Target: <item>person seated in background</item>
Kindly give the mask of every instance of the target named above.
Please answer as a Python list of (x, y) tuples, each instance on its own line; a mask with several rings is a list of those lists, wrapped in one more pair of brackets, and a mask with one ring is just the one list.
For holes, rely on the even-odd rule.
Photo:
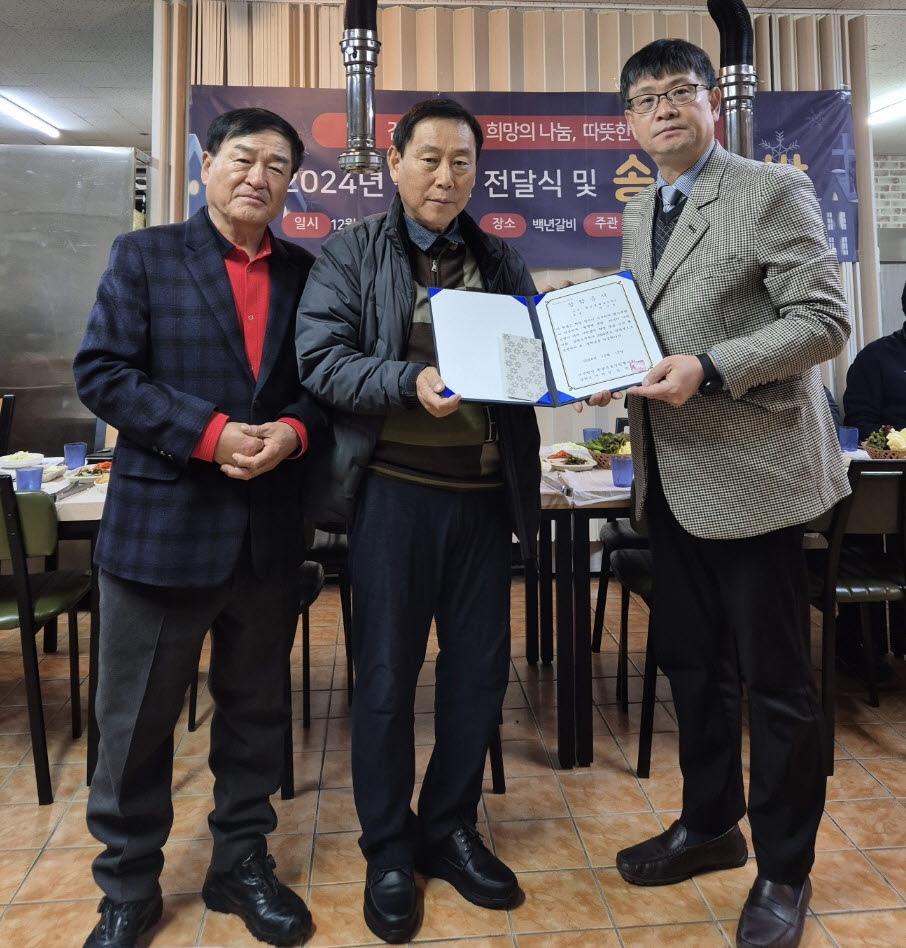
[[(856, 356), (847, 374), (847, 383), (843, 398), (845, 424), (858, 428), (860, 442), (884, 425), (891, 425), (898, 429), (906, 426), (906, 321), (901, 328), (866, 345)], [(845, 604), (840, 606), (837, 631), (837, 659), (842, 671), (857, 679), (866, 673), (858, 606)], [(875, 674), (879, 682), (896, 680), (892, 670), (885, 660), (889, 649), (887, 638), (884, 605), (871, 604), (871, 633), (874, 640)], [(905, 620), (902, 603), (891, 603), (891, 628), (903, 628)], [(877, 538), (868, 537), (849, 541), (847, 545), (864, 547), (875, 543)], [(906, 317), (906, 284), (900, 300)], [(900, 642), (893, 650), (901, 654), (903, 646)]]
[[(847, 373), (847, 383), (843, 398), (844, 415), (847, 425), (859, 428), (860, 442), (884, 425), (891, 425), (898, 429), (906, 426), (906, 321), (903, 327), (866, 345), (856, 356)], [(906, 284), (900, 302), (906, 316)]]

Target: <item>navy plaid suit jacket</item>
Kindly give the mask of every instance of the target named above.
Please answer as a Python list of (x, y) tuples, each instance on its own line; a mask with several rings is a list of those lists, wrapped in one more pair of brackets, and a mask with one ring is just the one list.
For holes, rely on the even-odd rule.
[(248, 364), (221, 248), (203, 209), (186, 222), (127, 233), (116, 238), (73, 368), (79, 397), (90, 410), (119, 431), (95, 557), (97, 565), (119, 577), (157, 586), (202, 587), (225, 582), (236, 564), (247, 532), (257, 575), (270, 576), (294, 569), (303, 557), (300, 474), (304, 459), (282, 462), (275, 469), (248, 482), (227, 478), (215, 464), (190, 458), (213, 410), (227, 414), (231, 421), (259, 424), (285, 416), (301, 419), (312, 443), (321, 437), (327, 424), (323, 413), (300, 386), (294, 348), (295, 312), (313, 257), (305, 250), (271, 236), (269, 311), (261, 364), (256, 382)]

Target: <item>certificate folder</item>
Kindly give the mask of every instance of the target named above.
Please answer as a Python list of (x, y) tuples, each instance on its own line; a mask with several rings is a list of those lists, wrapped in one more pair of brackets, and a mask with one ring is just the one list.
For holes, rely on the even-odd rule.
[(459, 393), (464, 400), (557, 407), (605, 390), (616, 391), (639, 383), (664, 356), (629, 271), (622, 272), (532, 297), (481, 293), (468, 290), (429, 289), (438, 371), (447, 387), (446, 395)]

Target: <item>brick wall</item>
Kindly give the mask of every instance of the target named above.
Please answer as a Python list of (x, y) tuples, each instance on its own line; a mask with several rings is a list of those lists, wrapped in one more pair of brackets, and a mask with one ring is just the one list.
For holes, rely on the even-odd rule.
[(875, 156), (875, 192), (877, 212), (877, 224), (879, 228), (890, 227), (906, 227), (906, 156), (880, 156)]

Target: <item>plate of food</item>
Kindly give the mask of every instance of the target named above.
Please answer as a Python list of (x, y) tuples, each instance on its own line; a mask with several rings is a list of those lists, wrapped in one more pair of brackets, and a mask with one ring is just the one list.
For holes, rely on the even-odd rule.
[(44, 455), (40, 453), (21, 451), (20, 451), (0, 457), (0, 468), (13, 469), (28, 467), (40, 466), (44, 459)]
[(588, 457), (577, 454), (573, 454), (565, 450), (561, 450), (547, 456), (546, 460), (550, 463), (551, 467), (556, 470), (569, 471), (582, 471), (589, 470), (597, 466), (595, 460)]
[(43, 467), (42, 481), (45, 482), (55, 480), (66, 472), (65, 464), (48, 464)]
[(111, 462), (101, 462), (101, 463), (89, 465), (84, 465), (69, 471), (65, 476), (67, 480), (76, 483), (96, 483), (104, 479), (105, 483), (108, 477), (111, 466)]

